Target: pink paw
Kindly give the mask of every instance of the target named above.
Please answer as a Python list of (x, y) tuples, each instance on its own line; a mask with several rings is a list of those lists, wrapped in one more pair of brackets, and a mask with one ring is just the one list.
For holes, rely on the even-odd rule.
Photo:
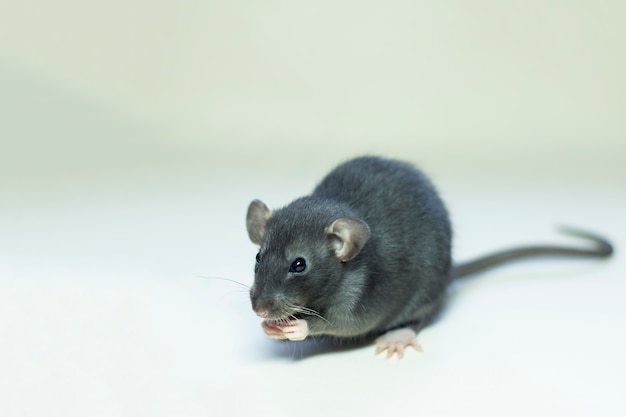
[(266, 320), (262, 322), (262, 327), (266, 335), (271, 338), (276, 339), (287, 339), (282, 330), (279, 328), (280, 322), (272, 320)]
[(276, 339), (287, 339), (293, 341), (300, 341), (305, 339), (308, 335), (308, 325), (307, 320), (297, 319), (295, 320), (282, 321), (270, 320), (265, 320), (262, 324), (263, 329), (267, 336)]
[(418, 351), (423, 351), (416, 339), (416, 333), (412, 330), (408, 328), (400, 328), (402, 329), (393, 330), (386, 333), (376, 339), (375, 342), (377, 346), (375, 353), (379, 354), (387, 350), (386, 358), (390, 358), (396, 353), (399, 359), (403, 358), (404, 354), (404, 349), (409, 346), (411, 346)]

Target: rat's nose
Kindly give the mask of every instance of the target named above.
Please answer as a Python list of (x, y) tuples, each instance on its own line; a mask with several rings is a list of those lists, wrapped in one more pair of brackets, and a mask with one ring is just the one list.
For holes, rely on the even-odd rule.
[(263, 318), (267, 318), (269, 315), (269, 311), (266, 309), (256, 309), (255, 312), (259, 317)]

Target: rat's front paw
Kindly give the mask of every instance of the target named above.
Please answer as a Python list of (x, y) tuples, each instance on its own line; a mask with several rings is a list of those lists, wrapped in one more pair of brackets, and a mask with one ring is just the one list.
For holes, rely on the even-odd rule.
[(308, 327), (308, 321), (301, 319), (298, 319), (289, 321), (282, 326), (283, 333), (286, 338), (292, 341), (299, 341), (303, 340), (307, 337), (309, 332)]
[(263, 321), (262, 325), (263, 329), (267, 336), (276, 339), (287, 339), (293, 341), (297, 341), (304, 340), (308, 335), (308, 324), (306, 320), (300, 319), (283, 321), (267, 320)]
[(262, 327), (266, 335), (271, 338), (276, 339), (287, 339), (280, 327), (280, 322), (273, 320), (266, 320), (262, 322)]
[(378, 354), (387, 351), (387, 358), (391, 357), (395, 354), (397, 354), (399, 359), (403, 358), (405, 348), (411, 346), (418, 351), (423, 351), (416, 339), (416, 334), (412, 329), (406, 328), (399, 329), (390, 331), (377, 338), (375, 342), (377, 346), (375, 353)]

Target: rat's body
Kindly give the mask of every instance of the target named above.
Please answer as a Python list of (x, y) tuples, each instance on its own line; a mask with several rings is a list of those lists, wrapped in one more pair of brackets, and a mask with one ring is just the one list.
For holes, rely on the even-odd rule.
[(412, 345), (416, 347), (415, 334), (437, 310), (443, 299), (450, 280), (514, 258), (546, 254), (557, 254), (587, 256), (608, 256), (611, 252), (610, 244), (590, 235), (584, 235), (596, 241), (599, 247), (591, 249), (535, 247), (501, 253), (464, 265), (451, 267), (451, 227), (446, 208), (429, 180), (413, 166), (402, 162), (372, 157), (363, 157), (346, 162), (328, 174), (309, 196), (303, 197), (272, 213), (258, 200), (253, 201), (248, 210), (247, 225), (251, 240), (260, 246), (251, 298), (254, 311), (264, 319), (263, 328), (270, 337), (300, 341), (308, 336), (327, 335), (339, 338), (361, 339), (377, 337), (378, 350), (401, 355), (405, 346)]

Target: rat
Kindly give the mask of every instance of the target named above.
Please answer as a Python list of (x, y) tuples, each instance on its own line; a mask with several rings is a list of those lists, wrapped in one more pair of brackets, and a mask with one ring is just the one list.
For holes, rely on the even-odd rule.
[(297, 341), (314, 336), (324, 336), (356, 342), (375, 341), (376, 353), (387, 352), (387, 358), (396, 354), (401, 358), (407, 346), (422, 350), (415, 336), (440, 309), (446, 297), (448, 285), (454, 280), (512, 260), (545, 255), (580, 256), (601, 258), (610, 256), (614, 250), (608, 241), (591, 233), (568, 229), (564, 232), (589, 240), (592, 245), (588, 248), (552, 246), (528, 246), (501, 251), (461, 264), (452, 264), (452, 229), (447, 209), (432, 183), (422, 171), (408, 162), (365, 155), (340, 164), (318, 184), (310, 195), (298, 198), (286, 206), (272, 211), (260, 200), (253, 200), (248, 207), (246, 222), (249, 239), (260, 247), (256, 257), (254, 282), (250, 289), (250, 297), (253, 311), (263, 319), (262, 328), (269, 338)]

